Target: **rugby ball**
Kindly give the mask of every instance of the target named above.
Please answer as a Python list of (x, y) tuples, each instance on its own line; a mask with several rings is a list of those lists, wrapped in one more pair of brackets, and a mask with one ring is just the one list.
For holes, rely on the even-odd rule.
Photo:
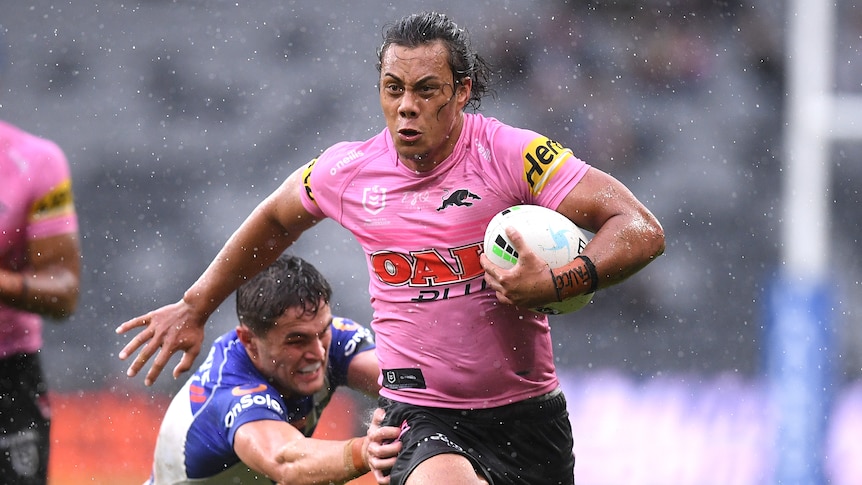
[[(495, 264), (506, 269), (513, 267), (518, 261), (518, 254), (505, 232), (507, 227), (514, 227), (522, 236), (527, 245), (553, 269), (566, 265), (579, 255), (589, 240), (583, 231), (569, 219), (556, 211), (538, 205), (516, 205), (500, 211), (492, 218), (487, 227), (484, 238), (484, 251), (489, 260)], [(574, 312), (584, 307), (591, 301), (593, 293), (573, 297), (560, 302), (554, 302), (532, 310), (542, 313), (553, 315)]]

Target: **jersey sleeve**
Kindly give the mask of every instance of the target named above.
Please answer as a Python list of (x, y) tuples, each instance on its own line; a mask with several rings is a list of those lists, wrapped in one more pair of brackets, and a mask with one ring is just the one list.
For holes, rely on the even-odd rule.
[(515, 197), (525, 203), (540, 205), (556, 209), (566, 196), (583, 177), (589, 168), (588, 164), (574, 156), (573, 151), (556, 141), (535, 132), (502, 124), (498, 124), (489, 134), (491, 139), (492, 162), (488, 166), (488, 170), (495, 173), (487, 178), (500, 184), (498, 189)]
[[(327, 216), (351, 230), (350, 222), (343, 219), (345, 204), (357, 201), (345, 200), (345, 194), (351, 192), (350, 188), (355, 178), (362, 173), (362, 168), (370, 161), (374, 160), (387, 151), (386, 134), (382, 133), (365, 141), (347, 141), (334, 144), (305, 166), (303, 170), (301, 199), (305, 209), (314, 216), (322, 218)], [(361, 195), (361, 205), (372, 208), (378, 203), (382, 204), (385, 200), (385, 192), (376, 192), (380, 188), (374, 185)]]
[(376, 347), (371, 331), (365, 327), (349, 319), (334, 316), (332, 324), (332, 342), (330, 348), (329, 362), (333, 388), (347, 384), (347, 373), (352, 359), (361, 352), (372, 350)]
[(319, 158), (315, 158), (306, 164), (303, 169), (302, 183), (303, 182), (301, 201), (304, 208), (315, 217), (322, 218), (326, 216), (317, 201), (318, 195), (323, 195), (314, 190), (313, 174), (315, 175), (314, 170), (318, 162)]
[(224, 426), (228, 442), (232, 447), (237, 429), (246, 423), (263, 420), (286, 421), (285, 403), (277, 391), (270, 386), (262, 383), (254, 385), (245, 385), (219, 390), (216, 398), (220, 401), (217, 407), (224, 411), (218, 414), (223, 415), (222, 427)]
[(317, 218), (329, 217), (339, 221), (341, 212), (340, 196), (343, 192), (342, 186), (350, 180), (349, 176), (345, 177), (344, 173), (350, 173), (355, 167), (355, 162), (365, 154), (360, 143), (356, 142), (339, 142), (328, 148), (316, 158), (312, 160), (304, 167), (302, 180), (303, 190), (301, 198), (304, 208)]
[(27, 147), (27, 156), (34, 165), (34, 170), (40, 174), (39, 178), (34, 178), (34, 200), (27, 214), (28, 222), (28, 238), (32, 240), (63, 234), (74, 233), (79, 229), (74, 204), (71, 177), (68, 162), (62, 150), (53, 142), (43, 139), (37, 139)]

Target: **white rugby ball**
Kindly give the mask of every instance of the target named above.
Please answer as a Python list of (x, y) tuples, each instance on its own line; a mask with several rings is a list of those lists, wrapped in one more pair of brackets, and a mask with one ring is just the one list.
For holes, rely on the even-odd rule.
[[(579, 255), (589, 241), (584, 232), (570, 220), (556, 211), (538, 205), (516, 205), (503, 210), (495, 215), (487, 226), (484, 239), (484, 252), (491, 262), (506, 269), (513, 267), (518, 261), (518, 254), (505, 232), (507, 227), (514, 227), (522, 236), (527, 245), (552, 268), (563, 267)], [(554, 315), (574, 312), (584, 307), (591, 301), (593, 293), (573, 297), (560, 302), (554, 302), (532, 310), (542, 313)]]

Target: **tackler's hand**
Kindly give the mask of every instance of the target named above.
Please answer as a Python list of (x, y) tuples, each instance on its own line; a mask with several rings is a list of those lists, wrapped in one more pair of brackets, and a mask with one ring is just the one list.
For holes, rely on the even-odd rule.
[(189, 370), (200, 351), (204, 336), (204, 327), (207, 317), (200, 317), (184, 300), (163, 307), (127, 321), (117, 327), (116, 332), (122, 334), (137, 328), (144, 327), (120, 352), (118, 356), (122, 360), (127, 360), (136, 350), (141, 349), (139, 354), (131, 363), (127, 371), (129, 377), (135, 377), (150, 358), (155, 355), (152, 365), (145, 378), (145, 385), (149, 386), (153, 384), (173, 354), (179, 351), (183, 352), (182, 358), (173, 371), (174, 378)]
[(402, 428), (391, 426), (381, 426), (385, 411), (378, 407), (373, 413), (372, 420), (367, 432), (368, 441), (367, 456), (367, 462), (373, 473), (375, 480), (381, 485), (385, 485), (390, 483), (389, 471), (393, 466), (402, 447), (402, 442), (398, 439)]

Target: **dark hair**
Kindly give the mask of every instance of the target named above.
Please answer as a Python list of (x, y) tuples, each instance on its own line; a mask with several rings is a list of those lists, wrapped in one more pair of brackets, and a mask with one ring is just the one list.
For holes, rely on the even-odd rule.
[(460, 28), (443, 13), (426, 12), (407, 16), (393, 23), (389, 24), (383, 35), (383, 42), (378, 50), (377, 70), (381, 72), (383, 56), (391, 44), (413, 48), (439, 40), (443, 41), (449, 53), (449, 64), (456, 84), (466, 77), (472, 78), (471, 97), (467, 104), (477, 110), (480, 106), (482, 98), (489, 92), (490, 66), (472, 47), (469, 34), (465, 29)]
[(311, 314), (315, 314), (320, 309), (321, 301), (329, 303), (332, 293), (331, 286), (319, 271), (311, 264), (298, 257), (282, 254), (273, 264), (240, 286), (236, 293), (236, 311), (240, 322), (248, 327), (255, 334), (262, 337), (272, 328), (275, 321), (288, 309), (298, 307)]

